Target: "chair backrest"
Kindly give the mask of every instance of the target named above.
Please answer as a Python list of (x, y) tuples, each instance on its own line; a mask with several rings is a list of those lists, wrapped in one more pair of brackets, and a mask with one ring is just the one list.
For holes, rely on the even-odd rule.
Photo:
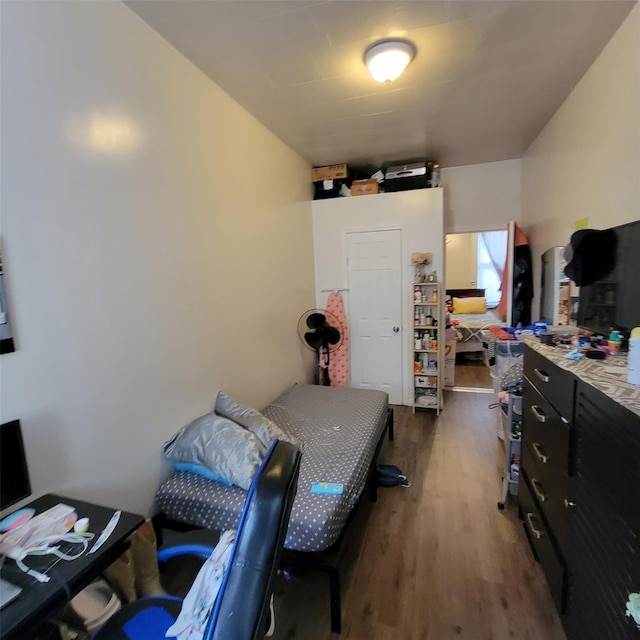
[(248, 492), (244, 508), (239, 523), (230, 561), (217, 597), (205, 637), (211, 640), (252, 640), (262, 637), (269, 608), (272, 581), (277, 571), (286, 534), (292, 505), (296, 493), (301, 454), (298, 448), (285, 441), (277, 441), (270, 449)]

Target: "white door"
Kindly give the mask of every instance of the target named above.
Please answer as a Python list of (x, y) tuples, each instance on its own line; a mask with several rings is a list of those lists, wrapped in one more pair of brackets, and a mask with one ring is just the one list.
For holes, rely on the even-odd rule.
[(351, 360), (351, 387), (378, 389), (388, 393), (390, 404), (403, 404), (402, 375), (402, 287), (401, 230), (347, 233), (347, 247)]

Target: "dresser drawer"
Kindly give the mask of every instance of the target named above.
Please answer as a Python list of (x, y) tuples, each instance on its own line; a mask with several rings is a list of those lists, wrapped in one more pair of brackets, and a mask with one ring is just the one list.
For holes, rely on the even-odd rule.
[(549, 587), (552, 598), (559, 613), (564, 613), (566, 596), (567, 576), (565, 564), (557, 552), (544, 521), (537, 506), (526, 471), (521, 470), (519, 485), (519, 507), (526, 533), (536, 558), (541, 565)]
[(521, 468), (526, 473), (537, 506), (556, 541), (563, 558), (568, 560), (570, 551), (569, 546), (570, 521), (569, 480), (567, 474), (561, 475), (550, 472), (531, 451), (528, 446), (523, 446), (522, 451)]
[(559, 367), (525, 344), (524, 359), (524, 374), (529, 380), (562, 416), (570, 422), (573, 422), (573, 413), (575, 382), (573, 374)]
[(523, 408), (522, 437), (534, 456), (547, 471), (550, 480), (561, 481), (566, 476), (572, 474), (572, 468), (570, 456), (570, 444), (571, 430), (570, 426), (555, 410), (530, 382), (526, 377), (523, 383)]

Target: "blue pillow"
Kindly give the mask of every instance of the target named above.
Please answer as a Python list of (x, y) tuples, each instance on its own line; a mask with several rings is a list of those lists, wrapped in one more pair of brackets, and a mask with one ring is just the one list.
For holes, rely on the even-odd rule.
[(211, 480), (220, 482), (228, 486), (232, 486), (233, 483), (216, 473), (212, 471), (205, 466), (194, 463), (180, 462), (173, 462), (174, 469), (178, 471), (188, 471), (202, 476)]

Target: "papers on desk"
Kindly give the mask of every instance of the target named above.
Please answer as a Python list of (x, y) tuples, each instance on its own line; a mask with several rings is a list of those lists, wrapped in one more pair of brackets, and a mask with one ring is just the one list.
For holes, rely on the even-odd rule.
[(94, 545), (89, 552), (90, 554), (96, 552), (108, 538), (111, 534), (115, 528), (119, 520), (121, 514), (120, 510), (115, 511), (107, 525), (100, 535), (98, 539)]
[[(22, 561), (30, 555), (41, 556), (53, 555), (62, 560), (73, 560), (84, 553), (93, 534), (89, 533), (81, 534), (69, 533), (77, 520), (77, 514), (74, 508), (65, 504), (59, 503), (18, 526), (0, 535), (0, 553), (16, 561), (17, 568), (40, 582), (49, 582), (49, 577), (45, 571), (40, 571), (27, 565)], [(61, 541), (82, 544), (81, 549), (73, 553), (65, 553), (60, 546)]]
[(10, 558), (16, 559), (23, 555), (24, 550), (43, 546), (47, 546), (63, 536), (72, 529), (77, 519), (77, 515), (73, 507), (60, 503), (53, 507), (0, 535), (0, 553)]

